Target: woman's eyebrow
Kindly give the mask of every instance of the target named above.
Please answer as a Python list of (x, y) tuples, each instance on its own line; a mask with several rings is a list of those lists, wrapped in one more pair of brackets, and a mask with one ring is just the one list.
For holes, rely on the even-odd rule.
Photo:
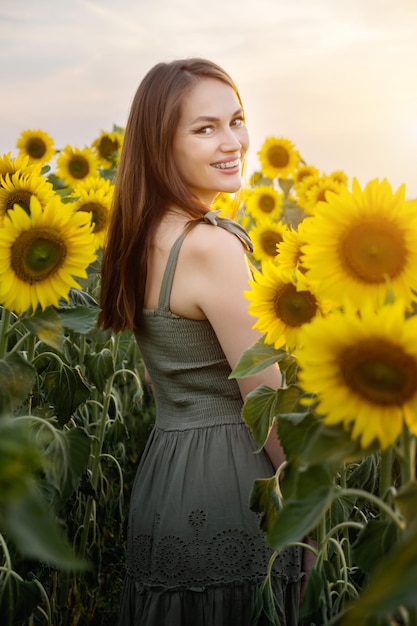
[[(214, 116), (205, 115), (201, 115), (194, 119), (193, 124), (196, 123), (211, 121), (212, 122), (217, 121), (220, 119), (218, 117)], [(243, 109), (239, 107), (231, 116), (231, 117), (235, 117), (236, 115), (243, 114)]]

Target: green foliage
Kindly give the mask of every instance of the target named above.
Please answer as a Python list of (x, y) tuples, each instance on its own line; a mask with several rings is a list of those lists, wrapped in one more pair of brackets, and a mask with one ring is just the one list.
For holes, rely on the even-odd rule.
[(96, 289), (96, 268), (91, 268), (90, 277), (85, 282), (88, 291), (71, 290), (69, 303), (18, 318), (3, 309), (0, 324), (0, 433), (0, 548), (5, 563), (0, 572), (0, 615), (2, 623), (25, 626), (37, 616), (46, 623), (72, 626), (76, 624), (111, 625), (115, 624), (123, 577), (125, 554), (125, 528), (128, 494), (140, 455), (153, 423), (154, 413), (153, 399), (142, 387), (142, 360), (132, 333), (113, 334), (96, 329), (98, 305), (92, 295)]
[(22, 398), (29, 394), (35, 381), (35, 370), (32, 364), (27, 361), (24, 357), (17, 353), (7, 354), (5, 358), (0, 360), (0, 414), (6, 414), (13, 411), (19, 404)]
[[(248, 395), (242, 414), (251, 430), (259, 448), (263, 446), (272, 428), (276, 428), (287, 460), (272, 479), (257, 479), (252, 488), (250, 508), (260, 514), (260, 526), (267, 542), (277, 553), (293, 544), (313, 549), (305, 543), (307, 536), (315, 539), (317, 556), (306, 587), (301, 609), (302, 626), (333, 626), (417, 625), (417, 594), (415, 585), (417, 556), (417, 495), (415, 439), (407, 430), (393, 450), (381, 452), (375, 444), (363, 450), (348, 428), (340, 426), (327, 426), (315, 412), (315, 398), (304, 396), (297, 384), (297, 365), (293, 356), (264, 345), (263, 338), (246, 352), (232, 374), (236, 377), (254, 374), (277, 361), (285, 376), (281, 389), (275, 390), (262, 386)], [(269, 571), (257, 599), (257, 613), (252, 626), (262, 617), (279, 626), (281, 617), (275, 613), (271, 592)]]

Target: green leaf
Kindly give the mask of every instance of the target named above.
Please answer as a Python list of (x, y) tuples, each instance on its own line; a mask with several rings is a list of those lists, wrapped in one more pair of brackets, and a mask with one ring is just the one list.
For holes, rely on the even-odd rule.
[(290, 354), (286, 354), (279, 362), (279, 367), (282, 374), (283, 380), (283, 387), (284, 385), (288, 386), (297, 383), (298, 369), (298, 363), (295, 357)]
[(284, 450), (286, 458), (288, 462), (298, 461), (302, 464), (302, 455), (303, 451), (313, 435), (316, 429), (320, 427), (321, 422), (313, 414), (290, 413), (285, 414), (280, 414), (278, 420), (278, 435)]
[(25, 423), (12, 417), (4, 416), (0, 421), (0, 503), (2, 506), (6, 502), (17, 497), (26, 492), (33, 479), (33, 473), (42, 469), (42, 456), (40, 451), (34, 444), (31, 438), (31, 432)]
[(399, 606), (412, 607), (417, 606), (417, 589), (416, 585), (417, 573), (417, 528), (414, 528), (412, 533), (407, 533), (407, 538), (398, 545), (386, 557), (382, 556), (376, 568), (372, 571), (372, 575), (360, 598), (347, 613), (345, 618), (342, 622), (342, 626), (368, 626), (376, 622), (374, 617), (385, 614), (390, 614), (397, 610)]
[(54, 486), (61, 495), (62, 502), (71, 496), (79, 484), (81, 476), (85, 473), (89, 460), (91, 445), (91, 440), (85, 430), (79, 427), (75, 427), (71, 429), (63, 431), (56, 431), (54, 439), (45, 451), (45, 459), (44, 468), (46, 477), (49, 483)]
[(30, 363), (18, 353), (12, 353), (7, 355), (4, 359), (0, 360), (0, 414), (12, 413), (27, 397), (30, 393), (36, 381), (36, 371), (32, 364)]
[(19, 623), (26, 623), (33, 613), (37, 605), (42, 604), (42, 597), (39, 585), (32, 581), (25, 581), (12, 575), (10, 576), (3, 576), (2, 583), (0, 589), (0, 614), (2, 617), (2, 626), (13, 626)]
[(378, 464), (376, 455), (369, 455), (362, 460), (349, 475), (347, 479), (347, 488), (357, 488), (365, 490), (371, 493), (375, 493), (379, 474), (378, 473)]
[(23, 497), (9, 502), (4, 509), (3, 521), (8, 534), (13, 540), (22, 555), (35, 559), (66, 570), (77, 570), (85, 568), (85, 564), (75, 556), (72, 549), (67, 543), (55, 519), (50, 515), (46, 505), (42, 499), (39, 491), (34, 489)]
[(55, 408), (58, 420), (61, 426), (65, 424), (69, 420), (76, 408), (90, 397), (91, 391), (87, 382), (78, 368), (73, 368), (61, 362), (58, 370), (46, 372), (44, 382), (44, 386), (48, 396)]
[(355, 562), (365, 573), (370, 574), (384, 555), (388, 555), (394, 547), (398, 544), (399, 536), (399, 529), (393, 520), (370, 519), (364, 528), (360, 532), (357, 537), (352, 546), (352, 556)]
[(399, 510), (407, 522), (407, 525), (416, 524), (417, 520), (417, 482), (414, 482), (406, 484), (399, 489), (395, 497), (395, 503), (398, 507)]
[(297, 406), (302, 393), (298, 387), (294, 385), (289, 386), (284, 388), (279, 388), (277, 391), (276, 409), (277, 415), (284, 414), (292, 413)]
[[(69, 294), (69, 304), (71, 307), (75, 307), (79, 305), (88, 307), (92, 307), (96, 308), (100, 306), (97, 301), (91, 294), (86, 291), (81, 290), (76, 288), (71, 288)], [(59, 310), (63, 310), (69, 307), (62, 305)]]
[(80, 334), (87, 334), (96, 327), (99, 309), (88, 306), (77, 306), (75, 307), (61, 308), (57, 311), (60, 318), (65, 329), (74, 331)]
[(279, 551), (285, 548), (289, 543), (302, 540), (318, 523), (330, 505), (336, 493), (336, 489), (334, 485), (334, 474), (331, 467), (320, 465), (316, 465), (304, 470), (292, 468), (292, 472), (286, 468), (281, 484), (281, 489), (284, 496), (282, 507), (277, 514), (275, 521), (267, 534), (268, 543), (274, 550)]
[(335, 498), (331, 505), (330, 509), (329, 514), (330, 523), (332, 527), (349, 519), (356, 502), (357, 498), (354, 496), (343, 495)]
[(256, 343), (245, 351), (241, 357), (238, 363), (229, 376), (229, 378), (241, 378), (259, 373), (268, 367), (284, 358), (288, 354), (283, 350), (277, 350), (272, 346), (264, 343), (264, 337), (261, 337)]
[(275, 474), (273, 477), (255, 480), (251, 491), (249, 505), (251, 510), (258, 513), (261, 513), (260, 528), (263, 531), (268, 531), (275, 521), (277, 513), (281, 509), (281, 504), (277, 489), (277, 480)]
[(40, 311), (31, 316), (25, 317), (22, 321), (25, 327), (32, 333), (38, 336), (38, 338), (46, 344), (62, 352), (64, 333), (63, 325), (56, 312), (52, 307), (48, 307), (44, 311)]
[(354, 460), (360, 459), (376, 450), (377, 446), (375, 445), (366, 449), (361, 448), (358, 440), (353, 440), (348, 432), (341, 426), (327, 426), (322, 424), (314, 433), (305, 449), (303, 456), (304, 461), (308, 464), (313, 464), (319, 462), (331, 462), (340, 465), (344, 462), (350, 462)]
[(249, 393), (246, 397), (242, 412), (242, 417), (248, 425), (251, 431), (259, 450), (261, 449), (267, 439), (273, 425), (274, 419), (276, 415), (277, 391), (267, 386), (263, 385)]
[(292, 499), (284, 501), (283, 506), (277, 517), (275, 523), (267, 533), (267, 539), (269, 544), (274, 550), (279, 551), (283, 550), (288, 544), (297, 541), (301, 541), (317, 525), (330, 503), (333, 494), (332, 489), (324, 487), (302, 499)]
[(278, 179), (278, 183), (285, 196), (289, 196), (288, 195), (293, 185), (293, 180), (290, 178), (283, 178), (279, 177)]
[(107, 381), (115, 372), (115, 366), (112, 352), (108, 348), (104, 348), (98, 354), (85, 354), (85, 363), (87, 370), (88, 379), (95, 385), (100, 392), (104, 391)]
[[(325, 570), (323, 568), (313, 567), (310, 573), (308, 581), (305, 590), (301, 606), (300, 617), (305, 620), (308, 618), (312, 619), (319, 611), (320, 607), (326, 604), (327, 579)], [(304, 623), (315, 623), (311, 621), (307, 622)]]
[(272, 586), (267, 578), (263, 584), (258, 586), (256, 592), (254, 608), (250, 624), (253, 626), (260, 626), (264, 625), (271, 626), (284, 626), (287, 622), (280, 603), (277, 600), (274, 595)]

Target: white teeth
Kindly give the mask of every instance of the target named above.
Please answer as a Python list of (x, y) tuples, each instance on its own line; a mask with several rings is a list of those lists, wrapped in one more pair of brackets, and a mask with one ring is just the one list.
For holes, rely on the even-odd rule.
[(213, 167), (220, 169), (227, 169), (237, 167), (235, 166), (239, 165), (239, 159), (235, 159), (235, 160), (227, 162), (217, 163), (218, 164), (213, 164)]

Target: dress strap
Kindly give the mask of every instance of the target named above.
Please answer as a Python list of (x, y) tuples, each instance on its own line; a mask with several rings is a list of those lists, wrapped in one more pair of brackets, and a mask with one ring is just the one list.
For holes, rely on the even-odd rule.
[(229, 218), (219, 217), (220, 210), (208, 211), (199, 222), (203, 222), (217, 226), (219, 226), (232, 233), (238, 237), (248, 252), (253, 253), (253, 244), (246, 230), (237, 222)]
[[(180, 250), (183, 242), (190, 229), (185, 230), (174, 243), (171, 249), (162, 281), (158, 304), (158, 308), (169, 311), (169, 306), (173, 280)], [(191, 223), (191, 228), (200, 223), (204, 223), (216, 226), (220, 226), (238, 237), (248, 252), (253, 252), (253, 245), (245, 229), (238, 223), (228, 218), (219, 217), (220, 210), (207, 212), (203, 217)]]
[(174, 243), (171, 249), (168, 259), (162, 282), (159, 298), (158, 306), (160, 309), (169, 310), (169, 305), (173, 279), (175, 272), (180, 249), (187, 233), (184, 231)]

